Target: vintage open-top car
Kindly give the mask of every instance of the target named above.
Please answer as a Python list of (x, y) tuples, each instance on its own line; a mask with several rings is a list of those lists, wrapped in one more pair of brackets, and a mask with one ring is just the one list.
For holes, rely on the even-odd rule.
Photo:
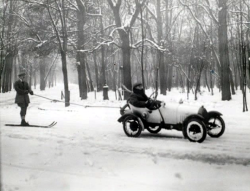
[[(122, 116), (117, 120), (123, 123), (123, 128), (126, 135), (130, 137), (138, 137), (145, 128), (151, 133), (158, 133), (162, 129), (174, 130), (182, 131), (184, 138), (188, 138), (192, 142), (197, 142), (202, 143), (206, 138), (207, 133), (211, 137), (220, 137), (224, 133), (225, 129), (225, 125), (224, 121), (221, 117), (222, 113), (215, 111), (208, 111), (202, 106), (194, 106), (186, 105), (182, 103), (166, 103), (162, 102), (159, 107), (153, 110), (146, 108), (140, 108), (136, 107), (129, 103), (120, 110)], [(130, 109), (125, 109), (126, 107)]]

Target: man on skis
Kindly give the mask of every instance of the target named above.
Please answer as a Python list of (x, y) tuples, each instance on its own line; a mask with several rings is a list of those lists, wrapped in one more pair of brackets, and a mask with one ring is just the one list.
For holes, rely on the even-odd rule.
[(30, 102), (29, 96), (28, 93), (32, 95), (33, 95), (33, 91), (31, 89), (29, 85), (25, 80), (25, 73), (21, 73), (18, 75), (19, 79), (14, 83), (14, 88), (16, 91), (15, 103), (21, 108), (21, 113), (20, 111), (21, 119), (21, 125), (24, 126), (28, 126), (29, 124), (25, 121), (25, 117), (27, 112), (27, 108)]

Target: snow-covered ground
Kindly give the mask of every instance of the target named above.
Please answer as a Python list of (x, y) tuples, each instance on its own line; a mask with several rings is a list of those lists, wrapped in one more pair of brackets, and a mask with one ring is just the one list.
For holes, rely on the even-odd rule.
[[(8, 123), (20, 123), (19, 108), (14, 103), (15, 92), (0, 94), (0, 118), (1, 140), (1, 182), (3, 191), (112, 191), (132, 190), (155, 191), (193, 191), (197, 190), (208, 191), (245, 191), (250, 190), (250, 111), (242, 113), (242, 95), (240, 91), (232, 97), (232, 101), (221, 101), (221, 95), (217, 90), (212, 97), (206, 89), (195, 102), (192, 93), (188, 101), (186, 93), (179, 93), (180, 90), (174, 90), (166, 96), (161, 95), (157, 98), (166, 102), (178, 102), (181, 98), (185, 104), (196, 105), (203, 105), (209, 110), (216, 110), (222, 112), (226, 125), (226, 130), (223, 136), (217, 139), (208, 137), (203, 143), (192, 143), (182, 137), (182, 133), (175, 130), (171, 131), (163, 130), (158, 134), (154, 135), (144, 131), (139, 138), (128, 138), (124, 133), (121, 124), (116, 121), (120, 116), (118, 107), (123, 105), (125, 101), (116, 101), (114, 92), (109, 91), (109, 101), (102, 101), (102, 93), (97, 93), (96, 100), (93, 92), (88, 94), (88, 100), (81, 101), (78, 96), (78, 87), (70, 84), (71, 102), (82, 105), (99, 106), (107, 106), (111, 108), (85, 107), (75, 105), (65, 108), (63, 103), (50, 101), (36, 96), (30, 96), (31, 100), (26, 120), (31, 124), (45, 125), (57, 120), (57, 125), (52, 128), (12, 127), (4, 126)], [(62, 85), (41, 92), (34, 89), (35, 94), (59, 100), (63, 89)], [(247, 95), (248, 102), (250, 102), (250, 94), (248, 91)], [(152, 91), (148, 89), (147, 93), (149, 96)]]

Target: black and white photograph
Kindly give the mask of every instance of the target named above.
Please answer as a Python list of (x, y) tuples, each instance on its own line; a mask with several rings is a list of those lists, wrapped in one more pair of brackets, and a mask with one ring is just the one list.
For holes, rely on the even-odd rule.
[(250, 6), (250, 0), (0, 0), (0, 191), (198, 191), (250, 191)]

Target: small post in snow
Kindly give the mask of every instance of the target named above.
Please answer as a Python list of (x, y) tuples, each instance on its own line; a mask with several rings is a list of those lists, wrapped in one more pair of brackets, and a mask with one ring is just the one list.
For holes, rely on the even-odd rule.
[(95, 87), (94, 91), (95, 99), (96, 101), (96, 95), (97, 89)]
[(61, 92), (61, 99), (62, 101), (64, 99), (64, 95), (62, 90)]
[(103, 87), (103, 99), (105, 100), (109, 100), (108, 95), (108, 86), (106, 83)]

